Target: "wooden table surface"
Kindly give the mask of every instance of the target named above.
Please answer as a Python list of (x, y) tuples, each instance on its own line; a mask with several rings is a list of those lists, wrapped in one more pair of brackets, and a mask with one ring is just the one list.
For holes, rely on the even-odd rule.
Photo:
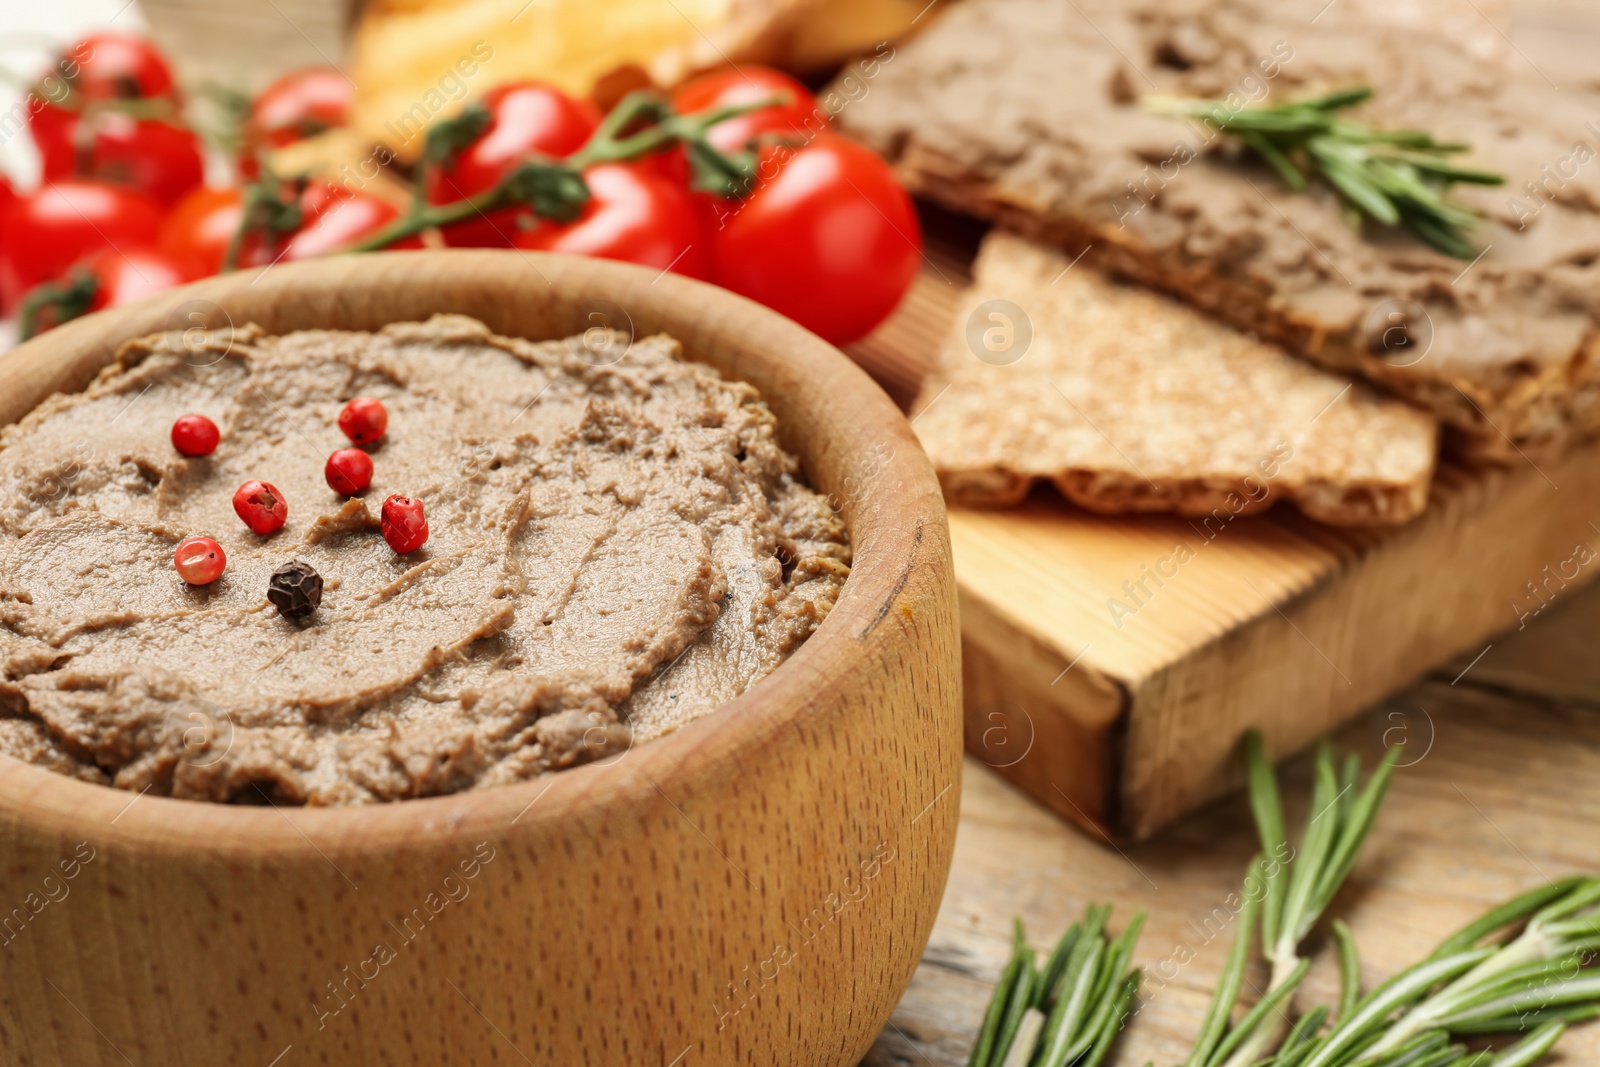
[[(1549, 879), (1596, 866), (1600, 809), (1600, 661), (1591, 648), (1600, 621), (1600, 589), (1590, 589), (1516, 633), (1500, 636), (1470, 670), (1465, 660), (1441, 669), (1344, 730), (1336, 740), (1373, 762), (1386, 741), (1407, 744), (1403, 769), (1349, 883), (1331, 911), (1351, 923), (1363, 951), (1363, 973), (1369, 987), (1426, 954), (1433, 944), (1487, 906)], [(1131, 1023), (1110, 1062), (1112, 1066), (1182, 1062), (1234, 933), (1213, 919), (1258, 846), (1243, 798), (1224, 801), (1187, 818), (1149, 844), (1118, 850), (1070, 828), (969, 755), (953, 875), (932, 938), (911, 988), (864, 1063), (873, 1067), (955, 1067), (964, 1063), (991, 988), (1008, 954), (1012, 916), (1023, 918), (1033, 944), (1046, 947), (1090, 900), (1118, 903), (1117, 929), (1134, 908), (1147, 908), (1150, 917), (1134, 961), (1169, 981), (1146, 984), (1146, 1007)], [(1337, 977), (1331, 953), (1320, 944), (1313, 971), (1299, 995), (1302, 1006), (1336, 999)], [(1600, 1063), (1600, 1024), (1575, 1028), (1550, 1064)], [(1284, 776), (1291, 821), (1305, 817), (1308, 759), (1292, 760)]]

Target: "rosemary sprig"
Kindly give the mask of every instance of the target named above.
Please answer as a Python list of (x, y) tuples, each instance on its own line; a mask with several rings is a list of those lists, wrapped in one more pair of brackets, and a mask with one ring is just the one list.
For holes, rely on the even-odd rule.
[[(1237, 936), (1207, 1014), (1184, 1067), (1249, 1067), (1292, 1039), (1297, 1046), (1316, 1030), (1303, 1028), (1290, 1035), (1284, 1006), (1309, 970), (1310, 961), (1300, 955), (1300, 947), (1343, 884), (1372, 825), (1393, 774), (1399, 749), (1391, 749), (1363, 787), (1358, 759), (1349, 756), (1337, 773), (1331, 747), (1324, 741), (1316, 753), (1312, 802), (1297, 854), (1289, 852), (1277, 779), (1259, 734), (1250, 733), (1244, 743), (1251, 803), (1262, 848), (1246, 876)], [(1267, 991), (1236, 1025), (1229, 1025), (1251, 960), (1252, 940), (1259, 917), (1261, 954), (1271, 968)], [(1348, 991), (1356, 981), (1354, 947), (1351, 940), (1342, 985)], [(1348, 930), (1334, 936), (1348, 939)]]
[[(1444, 1050), (1451, 1035), (1527, 1033), (1526, 1039), (1494, 1056), (1494, 1067), (1534, 1062), (1556, 1043), (1568, 1023), (1600, 1015), (1600, 968), (1582, 968), (1585, 959), (1600, 948), (1600, 878), (1570, 878), (1536, 889), (1492, 910), (1442, 943), (1428, 959), (1394, 977), (1364, 998), (1353, 1013), (1319, 1041), (1303, 1067), (1408, 1067), (1423, 1048)], [(1526, 923), (1519, 936), (1502, 944), (1483, 944)]]
[(1465, 143), (1441, 141), (1423, 130), (1383, 130), (1339, 117), (1338, 112), (1365, 102), (1374, 94), (1371, 88), (1359, 85), (1312, 99), (1265, 107), (1237, 108), (1219, 100), (1147, 97), (1143, 106), (1155, 113), (1200, 120), (1219, 132), (1232, 134), (1269, 164), (1291, 190), (1306, 192), (1309, 177), (1321, 175), (1356, 211), (1386, 225), (1403, 227), (1443, 254), (1470, 260), (1479, 253), (1465, 233), (1479, 221), (1475, 213), (1445, 198), (1452, 183), (1502, 185), (1504, 175), (1454, 164), (1448, 157), (1469, 150)]
[[(1600, 877), (1572, 877), (1535, 889), (1490, 910), (1442, 942), (1427, 958), (1362, 994), (1355, 937), (1340, 920), (1331, 924), (1341, 974), (1338, 1005), (1315, 1005), (1291, 1025), (1285, 1008), (1310, 967), (1300, 948), (1345, 882), (1391, 782), (1400, 750), (1391, 748), (1363, 786), (1358, 758), (1348, 755), (1336, 772), (1333, 750), (1324, 742), (1316, 753), (1311, 807), (1297, 853), (1289, 851), (1276, 776), (1259, 735), (1250, 734), (1244, 742), (1251, 802), (1263, 851), (1250, 863), (1238, 914), (1238, 932), (1185, 1067), (1529, 1067), (1543, 1059), (1572, 1022), (1600, 1017), (1600, 968), (1582, 966), (1600, 951)], [(1114, 942), (1105, 932), (1110, 906), (1090, 906), (1083, 920), (1070, 926), (1040, 970), (1017, 922), (1013, 953), (991, 1001), (968, 1067), (1100, 1067), (1137, 992), (1140, 971), (1127, 969), (1144, 917), (1141, 912)], [(1271, 968), (1267, 991), (1233, 1024), (1260, 931), (1260, 955)], [(1451, 1039), (1480, 1034), (1521, 1036), (1500, 1051), (1472, 1051)]]
[(1106, 930), (1112, 907), (1090, 904), (1083, 919), (1067, 928), (1042, 968), (1035, 967), (1036, 953), (1027, 946), (1021, 920), (1015, 922), (1012, 954), (991, 998), (967, 1067), (1098, 1067), (1105, 1060), (1137, 993), (1141, 972), (1128, 966), (1145, 919), (1141, 911), (1114, 940)]

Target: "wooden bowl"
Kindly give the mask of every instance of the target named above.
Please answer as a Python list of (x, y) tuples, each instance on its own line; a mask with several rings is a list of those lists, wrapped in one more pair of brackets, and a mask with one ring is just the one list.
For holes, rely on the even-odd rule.
[(832, 614), (788, 662), (717, 713), (615, 760), (520, 784), (445, 797), (338, 810), (251, 808), (133, 795), (0, 758), (0, 1061), (33, 1065), (504, 1064), (855, 1065), (910, 981), (945, 885), (957, 819), (961, 741), (956, 600), (945, 515), (935, 476), (902, 416), (868, 377), (831, 346), (775, 313), (713, 287), (612, 262), (504, 251), (432, 251), (332, 259), (219, 278), (62, 326), (0, 358), (0, 425), (16, 420), (52, 392), (82, 388), (128, 338), (161, 330), (255, 322), (274, 333), (312, 327), (366, 329), (446, 311), (470, 314), (502, 333), (538, 339), (565, 336), (600, 322), (679, 337), (689, 355), (760, 388), (814, 487), (837, 500), (854, 542), (855, 567)]

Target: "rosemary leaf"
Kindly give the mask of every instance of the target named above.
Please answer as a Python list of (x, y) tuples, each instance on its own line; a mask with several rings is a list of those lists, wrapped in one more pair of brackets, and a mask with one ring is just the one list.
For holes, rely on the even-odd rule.
[(1600, 878), (1583, 878), (1567, 894), (1554, 900), (1536, 912), (1531, 921), (1532, 925), (1542, 925), (1561, 920), (1600, 902)]
[(1409, 1058), (1403, 1064), (1389, 1064), (1385, 1067), (1487, 1067), (1491, 1054), (1486, 1051), (1469, 1057), (1464, 1047), (1457, 1045), (1449, 1045), (1432, 1053)]
[(1348, 926), (1341, 920), (1333, 920), (1332, 931), (1337, 944), (1340, 976), (1340, 996), (1337, 1013), (1341, 1021), (1348, 1016), (1360, 999), (1360, 970), (1358, 949), (1353, 935)]
[(1374, 90), (1367, 86), (1356, 86), (1331, 92), (1321, 97), (1303, 102), (1304, 106), (1326, 111), (1337, 111), (1363, 103), (1374, 95)]
[(1063, 933), (1043, 970), (1041, 980), (1036, 989), (1033, 1007), (1043, 1008), (1054, 992), (1065, 970), (1071, 952), (1083, 932), (1082, 923), (1074, 923)]
[(1419, 153), (1395, 153), (1393, 158), (1405, 162), (1415, 169), (1448, 181), (1495, 186), (1504, 184), (1504, 177), (1497, 173), (1475, 168), (1462, 167), (1438, 157)]
[[(1237, 933), (1201, 1028), (1184, 1067), (1206, 1067), (1213, 1053), (1223, 1040), (1232, 1010), (1238, 999), (1245, 971), (1249, 964), (1256, 914), (1261, 906), (1259, 900), (1247, 892), (1239, 914)], [(1262, 862), (1259, 857), (1252, 862), (1252, 871), (1260, 871)]]
[(1523, 1013), (1519, 1015), (1488, 1018), (1465, 1024), (1458, 1024), (1453, 1028), (1454, 1032), (1463, 1035), (1516, 1033), (1530, 1026), (1537, 1027), (1552, 1021), (1561, 1021), (1568, 1024), (1589, 1020), (1600, 1016), (1600, 1005), (1586, 1005), (1576, 1008), (1547, 1010)]
[(1352, 146), (1324, 138), (1312, 138), (1306, 145), (1307, 151), (1320, 165), (1323, 176), (1344, 194), (1346, 198), (1363, 212), (1389, 225), (1397, 225), (1401, 219), (1399, 209), (1390, 198), (1390, 193), (1374, 185), (1372, 179), (1375, 175), (1364, 174), (1362, 168), (1367, 161), (1365, 154)]
[(1442, 1028), (1457, 1032), (1492, 1032), (1491, 1025), (1516, 1033), (1552, 1021), (1563, 1021), (1568, 1010), (1580, 1013), (1600, 1004), (1600, 971), (1579, 971), (1582, 956), (1596, 947), (1595, 924), (1600, 921), (1600, 879), (1566, 880), (1549, 889), (1528, 893), (1495, 909), (1448, 939), (1441, 950), (1479, 944), (1528, 916), (1525, 928), (1511, 942), (1468, 950), (1489, 953), (1484, 959), (1389, 1023), (1381, 1037), (1368, 1049), (1368, 1058), (1377, 1058), (1424, 1030)]
[(1449, 1030), (1458, 1023), (1469, 1023), (1491, 1018), (1518, 1016), (1525, 1012), (1569, 1005), (1590, 1003), (1600, 998), (1600, 968), (1578, 973), (1576, 977), (1559, 981), (1537, 981), (1517, 990), (1490, 997), (1480, 1002), (1438, 1019), (1439, 1026)]
[(1244, 741), (1251, 804), (1265, 860), (1266, 882), (1261, 913), (1263, 944), (1273, 944), (1277, 941), (1287, 884), (1286, 870), (1289, 859), (1281, 801), (1274, 769), (1265, 753), (1263, 740), (1259, 732), (1251, 731)]
[(1492, 1062), (1494, 1067), (1526, 1067), (1534, 1063), (1553, 1047), (1564, 1032), (1566, 1023), (1554, 1020), (1539, 1027), (1516, 1044), (1495, 1055)]
[(1334, 846), (1338, 827), (1336, 808), (1338, 788), (1333, 765), (1331, 748), (1325, 740), (1319, 744), (1315, 758), (1312, 803), (1297, 855), (1293, 861), (1287, 899), (1276, 944), (1262, 947), (1274, 964), (1292, 953), (1316, 920), (1315, 898), (1325, 860)]
[(1035, 1007), (1029, 1007), (1024, 1013), (1016, 1035), (1015, 1041), (999, 1067), (1026, 1067), (1036, 1048), (1045, 1019), (1044, 1014)]
[(1424, 242), (1442, 253), (1458, 259), (1470, 259), (1476, 255), (1476, 249), (1462, 237), (1448, 224), (1419, 213), (1407, 213), (1403, 219), (1406, 226)]
[(1305, 192), (1308, 187), (1305, 178), (1284, 153), (1279, 150), (1269, 139), (1258, 132), (1247, 130), (1236, 130), (1240, 140), (1251, 148), (1276, 170), (1282, 180), (1295, 192)]
[(1067, 1055), (1092, 1009), (1091, 995), (1098, 980), (1100, 963), (1105, 951), (1105, 941), (1097, 936), (1089, 940), (1089, 948), (1075, 973), (1069, 968), (1062, 990), (1047, 1020), (1040, 1051), (1036, 1060), (1037, 1067), (1064, 1067), (1068, 1062)]
[(1011, 956), (1002, 972), (989, 1002), (977, 1040), (967, 1062), (967, 1067), (989, 1067), (997, 1035), (1007, 1004), (1016, 985), (1023, 959), (1023, 947), (1021, 943), (1021, 924), (1019, 920), (1015, 922), (1016, 933)]
[(1096, 1042), (1114, 1017), (1116, 1021), (1113, 1032), (1119, 1028), (1124, 1009), (1119, 1013), (1118, 1006), (1124, 999), (1120, 990), (1112, 988), (1124, 984), (1127, 979), (1126, 967), (1145, 920), (1145, 912), (1139, 911), (1107, 952), (1091, 1001), (1096, 1007), (1077, 1037), (1068, 1047), (1061, 1059), (1061, 1063), (1072, 1064)]
[(1358, 852), (1373, 824), (1393, 776), (1401, 751), (1400, 747), (1390, 747), (1360, 794), (1351, 805), (1348, 817), (1339, 828), (1339, 839), (1328, 862), (1319, 875), (1315, 898), (1318, 916), (1332, 900), (1353, 867)]
[(1118, 990), (1113, 1009), (1106, 1018), (1087, 1056), (1076, 1067), (1100, 1067), (1124, 1024), (1139, 987), (1143, 971), (1135, 970), (1124, 978)]
[(1318, 1005), (1301, 1017), (1292, 1028), (1279, 1052), (1279, 1056), (1286, 1056), (1294, 1052), (1303, 1045), (1307, 1045), (1314, 1040), (1330, 1013), (1329, 1008), (1324, 1005)]
[(1026, 946), (1021, 921), (1016, 921), (1013, 953), (992, 996), (977, 1040), (968, 1061), (968, 1067), (1089, 1067), (1103, 1058), (1122, 1026), (1137, 990), (1140, 972), (1126, 970), (1145, 921), (1145, 912), (1137, 912), (1125, 929), (1113, 939), (1106, 930), (1111, 906), (1090, 904), (1082, 921), (1074, 924), (1061, 936), (1042, 970), (1035, 968), (1035, 950)]
[(1021, 966), (1017, 980), (1011, 991), (997, 1035), (991, 1063), (1003, 1063), (1017, 1036), (1024, 1014), (1030, 1007), (1033, 994), (1033, 985), (1040, 979), (1034, 967), (1035, 953), (1033, 949), (1025, 947), (1020, 950)]
[(1384, 1067), (1413, 1067), (1417, 1064), (1436, 1057), (1443, 1050), (1449, 1049), (1449, 1056), (1454, 1057), (1456, 1053), (1450, 1043), (1448, 1034), (1440, 1029), (1421, 1034), (1395, 1051), (1392, 1055), (1383, 1060)]

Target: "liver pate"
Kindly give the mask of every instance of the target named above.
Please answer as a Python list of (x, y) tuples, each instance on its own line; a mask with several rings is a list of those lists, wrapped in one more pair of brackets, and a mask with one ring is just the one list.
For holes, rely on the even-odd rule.
[[(0, 751), (76, 777), (137, 791), (208, 800), (339, 805), (431, 795), (505, 783), (616, 754), (686, 723), (741, 693), (788, 657), (830, 610), (848, 572), (850, 551), (842, 523), (777, 443), (773, 416), (752, 387), (680, 358), (676, 341), (601, 333), (541, 344), (498, 337), (472, 319), (444, 316), (367, 333), (310, 331), (268, 338), (255, 326), (198, 339), (165, 334), (132, 342), (85, 393), (54, 397), (0, 437)], [(344, 442), (335, 424), (341, 405), (356, 394), (380, 397), (391, 415), (370, 491), (345, 501), (325, 485), (322, 462)], [(301, 623), (281, 617), (265, 598), (271, 572), (295, 558), (309, 562), (326, 581), (321, 609)], [(424, 550), (398, 557), (379, 536), (378, 503), (395, 491), (425, 499), (432, 536)], [(231, 512), (232, 490), (249, 477), (276, 484), (290, 503), (288, 525), (270, 538), (252, 535)], [(188, 587), (171, 566), (175, 544), (191, 534), (216, 537), (228, 552), (228, 571), (210, 587)], [(212, 416), (224, 436), (212, 457), (184, 459), (167, 440), (172, 421), (188, 412)]]
[[(893, 158), (915, 190), (988, 218), (1128, 276), (1166, 289), (1333, 369), (1361, 371), (1439, 415), (1475, 454), (1514, 461), (1554, 451), (1600, 424), (1600, 90), (1554, 88), (1521, 59), (1480, 56), (1443, 29), (1458, 23), (1488, 28), (1474, 8), (1423, 2), (1419, 21), (1399, 18), (1419, 5), (1293, 0), (973, 0), (953, 7), (884, 67), (868, 94), (839, 114), (846, 131)], [(1382, 127), (1422, 129), (1476, 149), (1463, 161), (1506, 174), (1506, 188), (1457, 187), (1453, 196), (1487, 215), (1471, 238), (1487, 252), (1472, 265), (1436, 253), (1405, 233), (1370, 224), (1352, 229), (1342, 202), (1320, 181), (1305, 196), (1287, 191), (1269, 168), (1202, 130), (1142, 110), (1141, 96), (1163, 94), (1255, 101), (1290, 99), (1359, 84), (1375, 86), (1376, 97), (1352, 116)], [(1384, 343), (1396, 325), (1411, 342), (1397, 351)]]

